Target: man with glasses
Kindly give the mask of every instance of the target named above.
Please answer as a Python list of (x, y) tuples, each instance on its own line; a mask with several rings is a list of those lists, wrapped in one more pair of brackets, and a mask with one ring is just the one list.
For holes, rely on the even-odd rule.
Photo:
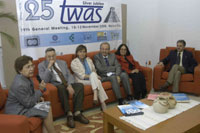
[[(51, 83), (57, 87), (60, 100), (65, 113), (66, 113), (67, 117), (67, 126), (71, 128), (74, 128), (75, 126), (74, 120), (76, 120), (84, 124), (88, 124), (89, 122), (89, 120), (83, 116), (81, 112), (80, 111), (82, 110), (82, 106), (84, 98), (84, 88), (83, 84), (79, 83), (74, 83), (74, 79), (67, 66), (66, 62), (61, 60), (56, 59), (56, 52), (54, 48), (47, 48), (45, 52), (45, 54), (46, 60), (45, 60), (38, 65), (39, 74), (40, 78), (46, 82), (47, 83)], [(73, 95), (74, 111), (74, 117), (70, 109), (69, 103), (68, 98), (69, 100), (69, 95)]]
[(103, 82), (106, 81), (110, 81), (112, 85), (112, 88), (119, 102), (119, 105), (126, 104), (126, 103), (123, 99), (121, 95), (120, 88), (120, 81), (122, 81), (124, 87), (127, 94), (127, 100), (132, 100), (131, 88), (130, 85), (129, 78), (127, 74), (127, 73), (121, 71), (121, 67), (116, 58), (114, 53), (110, 53), (110, 47), (109, 43), (105, 42), (100, 45), (100, 53), (94, 56), (94, 63), (97, 70), (97, 72), (101, 77)]

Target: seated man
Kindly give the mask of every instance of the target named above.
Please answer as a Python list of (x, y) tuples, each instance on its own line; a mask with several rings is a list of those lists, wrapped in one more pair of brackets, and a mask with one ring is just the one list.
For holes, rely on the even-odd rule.
[(185, 46), (186, 46), (186, 42), (183, 40), (178, 40), (177, 42), (177, 46), (176, 50), (172, 50), (166, 58), (165, 58), (160, 62), (157, 64), (163, 66), (168, 64), (169, 62), (170, 64), (170, 69), (167, 81), (166, 82), (163, 86), (160, 87), (160, 91), (167, 91), (167, 89), (170, 85), (174, 85), (172, 87), (172, 91), (174, 92), (178, 92), (179, 88), (179, 83), (181, 75), (181, 74), (188, 73), (194, 73), (194, 67), (197, 66), (197, 63), (193, 57), (192, 53), (186, 50), (184, 50)]
[(97, 70), (97, 72), (101, 77), (103, 82), (106, 81), (110, 81), (112, 85), (112, 88), (119, 102), (119, 106), (120, 105), (124, 104), (124, 101), (121, 95), (120, 88), (120, 79), (122, 82), (124, 87), (127, 94), (127, 100), (132, 100), (131, 88), (130, 85), (129, 78), (126, 72), (121, 72), (121, 67), (117, 60), (115, 55), (114, 53), (110, 53), (110, 47), (109, 43), (105, 42), (100, 45), (100, 53), (94, 56), (94, 60), (95, 66)]
[[(57, 87), (60, 100), (65, 113), (66, 113), (67, 117), (67, 125), (72, 128), (76, 127), (75, 126), (74, 120), (76, 120), (82, 123), (87, 124), (89, 123), (89, 120), (83, 116), (81, 112), (84, 96), (84, 88), (83, 84), (79, 83), (74, 83), (74, 79), (69, 70), (65, 61), (60, 60), (56, 59), (56, 53), (54, 48), (48, 48), (47, 50), (46, 48), (45, 54), (46, 60), (42, 62), (38, 65), (39, 75), (43, 81), (44, 80), (47, 83), (51, 83)], [(69, 95), (73, 95), (74, 110), (75, 112), (73, 117), (72, 113), (70, 110), (69, 102), (68, 101)]]

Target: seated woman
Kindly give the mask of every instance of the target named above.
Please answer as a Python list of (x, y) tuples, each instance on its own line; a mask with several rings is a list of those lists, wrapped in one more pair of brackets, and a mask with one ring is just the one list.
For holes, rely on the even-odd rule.
[(118, 60), (121, 65), (122, 69), (122, 71), (126, 71), (131, 79), (132, 79), (134, 91), (134, 98), (138, 100), (145, 97), (147, 92), (146, 88), (146, 84), (144, 76), (142, 72), (141, 73), (141, 68), (138, 62), (135, 61), (132, 55), (131, 55), (129, 50), (126, 44), (121, 44), (118, 48), (115, 54)]
[(98, 103), (98, 98), (100, 101), (102, 110), (105, 110), (106, 108), (105, 100), (109, 99), (108, 98), (107, 95), (104, 90), (104, 89), (100, 80), (100, 76), (97, 75), (95, 67), (92, 61), (89, 57), (86, 57), (87, 51), (86, 47), (83, 45), (79, 45), (76, 49), (76, 57), (71, 63), (71, 68), (74, 73), (75, 77), (75, 81), (78, 82), (82, 83), (86, 85), (91, 85), (94, 93), (93, 101), (95, 105), (96, 104)]
[(49, 104), (46, 105), (46, 111), (42, 110), (44, 109), (39, 109), (34, 106), (38, 104), (38, 102), (39, 102), (44, 100), (42, 96), (46, 84), (42, 81), (39, 86), (40, 90), (35, 90), (34, 87), (33, 83), (31, 79), (34, 73), (34, 66), (32, 62), (34, 60), (30, 57), (25, 55), (24, 56), (18, 57), (15, 61), (15, 69), (17, 73), (9, 91), (7, 101), (5, 107), (5, 113), (10, 114), (20, 115), (24, 115), (28, 117), (39, 117), (43, 119), (44, 119), (43, 132), (44, 133), (46, 132), (51, 133), (55, 133), (55, 130), (53, 125), (53, 121), (51, 109)]

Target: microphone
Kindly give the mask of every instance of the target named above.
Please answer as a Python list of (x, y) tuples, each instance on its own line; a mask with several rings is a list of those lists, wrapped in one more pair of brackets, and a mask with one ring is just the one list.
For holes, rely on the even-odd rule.
[[(43, 82), (42, 81), (39, 75), (36, 76), (36, 77), (39, 83)], [(43, 88), (44, 93), (46, 90), (46, 88)]]

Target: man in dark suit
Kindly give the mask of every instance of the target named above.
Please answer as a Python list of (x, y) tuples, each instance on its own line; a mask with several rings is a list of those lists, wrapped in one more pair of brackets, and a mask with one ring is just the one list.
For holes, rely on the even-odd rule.
[(163, 86), (160, 87), (160, 91), (166, 91), (169, 86), (172, 85), (173, 85), (172, 90), (174, 92), (178, 92), (179, 88), (179, 83), (181, 75), (181, 74), (188, 73), (194, 73), (194, 67), (197, 66), (197, 63), (193, 57), (192, 53), (184, 49), (186, 45), (186, 42), (183, 40), (178, 40), (177, 43), (177, 48), (176, 50), (172, 50), (166, 58), (165, 58), (160, 62), (157, 64), (163, 66), (168, 64), (169, 62), (170, 64), (170, 69), (167, 81), (166, 82)]
[[(74, 79), (67, 66), (66, 62), (61, 60), (56, 59), (56, 53), (54, 48), (48, 48), (47, 50), (46, 48), (45, 54), (46, 60), (45, 60), (38, 65), (39, 75), (41, 79), (45, 81), (45, 83), (51, 83), (57, 87), (60, 100), (62, 104), (63, 109), (67, 116), (67, 125), (72, 128), (76, 127), (75, 126), (74, 119), (82, 123), (87, 124), (89, 123), (89, 120), (83, 116), (81, 112), (80, 111), (82, 110), (82, 106), (84, 97), (84, 88), (83, 84), (79, 83), (74, 83)], [(74, 117), (70, 109), (69, 103), (68, 101), (69, 95), (73, 95), (74, 111)]]
[(129, 78), (126, 72), (123, 72), (121, 71), (121, 67), (114, 53), (110, 53), (110, 47), (109, 43), (105, 42), (100, 45), (100, 53), (94, 56), (94, 63), (97, 70), (97, 72), (101, 77), (103, 82), (106, 81), (110, 81), (112, 85), (112, 88), (116, 96), (119, 101), (119, 105), (125, 104), (125, 102), (123, 99), (121, 95), (120, 88), (120, 81), (122, 81), (124, 87), (127, 94), (127, 100), (131, 100), (132, 98), (131, 89), (130, 85)]

